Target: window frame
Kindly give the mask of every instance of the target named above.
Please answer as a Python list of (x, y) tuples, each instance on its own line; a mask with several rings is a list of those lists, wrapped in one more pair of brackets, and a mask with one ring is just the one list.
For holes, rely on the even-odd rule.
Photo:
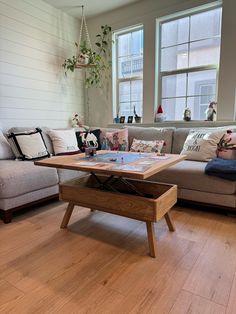
[[(170, 15), (156, 19), (156, 50), (155, 85), (155, 103), (154, 110), (156, 111), (158, 106), (162, 101), (162, 77), (180, 74), (186, 74), (187, 77), (186, 88), (188, 88), (188, 74), (195, 72), (209, 70), (216, 70), (216, 82), (215, 101), (217, 101), (218, 93), (218, 86), (220, 59), (218, 64), (210, 64), (203, 66), (198, 66), (179, 69), (168, 71), (161, 71), (161, 25), (164, 23), (174, 21), (178, 19), (191, 16), (197, 14), (202, 13), (219, 8), (223, 9), (222, 8), (222, 1), (217, 1), (215, 2), (191, 9), (179, 12), (175, 14)], [(198, 40), (190, 41), (190, 33), (188, 42), (182, 42), (181, 44), (188, 44), (188, 52), (190, 51), (189, 49), (190, 43), (202, 41)], [(187, 95), (185, 97), (181, 96), (173, 97), (166, 97), (166, 99), (179, 98), (185, 98), (186, 106), (188, 97), (192, 97)], [(201, 40), (205, 40), (214, 38), (218, 38), (218, 35), (213, 37), (208, 37)], [(174, 45), (172, 46), (168, 46), (168, 48), (178, 46)], [(188, 56), (188, 64), (189, 62), (189, 54)], [(179, 120), (171, 120), (174, 121), (181, 121)], [(198, 95), (192, 95), (193, 97)], [(207, 96), (206, 94), (201, 96)], [(195, 121), (201, 121), (200, 119)], [(222, 36), (220, 36), (221, 41)], [(190, 25), (189, 28), (190, 31)]]
[[(112, 92), (113, 112), (113, 120), (117, 115), (117, 111), (119, 107), (119, 83), (125, 82), (129, 82), (139, 80), (141, 80), (143, 86), (143, 75), (141, 76), (135, 76), (127, 78), (123, 78), (119, 79), (118, 76), (119, 71), (118, 66), (119, 68), (118, 57), (118, 36), (128, 34), (134, 31), (142, 30), (143, 32), (143, 43), (144, 41), (144, 25), (142, 24), (137, 24), (139, 25), (135, 25), (119, 30), (113, 32), (112, 37), (113, 43), (114, 43), (112, 51), (112, 88), (113, 94)], [(143, 52), (143, 62), (144, 60), (144, 50)], [(142, 100), (142, 108), (143, 106), (143, 98)]]

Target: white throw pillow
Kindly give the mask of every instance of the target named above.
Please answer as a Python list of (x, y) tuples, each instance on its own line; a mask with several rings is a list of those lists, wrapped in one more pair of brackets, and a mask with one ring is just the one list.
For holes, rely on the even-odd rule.
[(132, 152), (146, 152), (144, 153), (158, 152), (160, 153), (162, 149), (164, 144), (164, 140), (160, 140), (148, 141), (136, 139), (134, 137), (130, 150)]
[(50, 130), (47, 132), (51, 139), (53, 144), (53, 147), (55, 155), (62, 154), (68, 154), (74, 152), (74, 153), (78, 153), (80, 152), (77, 141), (74, 129), (69, 129), (67, 130)]
[(204, 129), (202, 130), (194, 131), (190, 131), (190, 132), (185, 141), (181, 154), (186, 155), (188, 160), (203, 161), (208, 161), (211, 159), (216, 157), (217, 145), (224, 134), (224, 130), (220, 131), (213, 132), (209, 129), (205, 130)]
[(0, 159), (14, 159), (14, 155), (10, 145), (4, 135), (0, 129)]
[(43, 138), (41, 129), (37, 128), (30, 131), (21, 132), (17, 133), (11, 132), (8, 136), (8, 140), (14, 153), (16, 158), (24, 160), (34, 160), (47, 157), (51, 157), (48, 151)]

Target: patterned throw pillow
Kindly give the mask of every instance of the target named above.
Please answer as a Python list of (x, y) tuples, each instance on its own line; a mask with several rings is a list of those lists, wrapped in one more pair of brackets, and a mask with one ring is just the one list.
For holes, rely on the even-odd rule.
[(184, 144), (181, 154), (186, 155), (186, 159), (190, 160), (201, 161), (208, 161), (216, 157), (217, 147), (218, 144), (220, 140), (225, 132), (223, 131), (218, 131), (212, 132), (212, 131), (208, 129), (204, 130), (205, 129), (201, 130), (195, 131), (190, 131), (190, 132), (185, 141)]
[(85, 148), (91, 146), (96, 148), (96, 150), (100, 150), (101, 149), (100, 138), (100, 133), (101, 133), (100, 129), (95, 129), (97, 130), (87, 131), (77, 131), (76, 134), (77, 142), (80, 150), (83, 152), (85, 151)]
[[(105, 149), (119, 151), (128, 151), (128, 129), (126, 128), (127, 129), (122, 129), (115, 132), (106, 132), (105, 138), (103, 138), (102, 149)], [(105, 144), (104, 142), (105, 140)]]
[(68, 129), (64, 130), (48, 130), (48, 134), (52, 141), (55, 155), (59, 155), (76, 154), (80, 152), (79, 147), (78, 149), (77, 141), (74, 129)]
[(163, 140), (145, 141), (145, 140), (134, 139), (131, 146), (130, 151), (133, 152), (143, 152), (147, 153), (156, 152), (160, 153), (165, 143), (164, 140)]
[(217, 146), (217, 156), (218, 158), (227, 159), (236, 159), (236, 133), (233, 133), (231, 130), (227, 130), (227, 133), (223, 135), (223, 136), (220, 140)]
[(50, 157), (50, 155), (45, 144), (45, 142), (42, 135), (42, 130), (38, 128), (35, 129), (30, 131), (21, 132), (17, 133), (11, 132), (8, 136), (8, 140), (13, 152), (14, 152), (16, 158), (23, 160), (34, 160), (47, 157)]

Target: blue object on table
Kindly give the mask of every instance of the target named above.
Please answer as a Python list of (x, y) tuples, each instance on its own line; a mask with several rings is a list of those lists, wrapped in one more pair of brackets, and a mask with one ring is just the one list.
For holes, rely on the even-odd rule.
[(236, 160), (229, 160), (218, 158), (214, 158), (208, 162), (205, 168), (205, 174), (213, 176), (215, 176), (228, 180), (232, 181), (236, 181)]

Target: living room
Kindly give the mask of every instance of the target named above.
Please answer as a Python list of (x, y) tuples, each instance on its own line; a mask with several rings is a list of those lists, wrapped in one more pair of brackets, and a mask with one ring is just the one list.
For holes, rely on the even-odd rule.
[(116, 0), (112, 1), (72, 0), (0, 0), (1, 47), (0, 88), (0, 234), (1, 240), (0, 313), (236, 313), (236, 242), (235, 193), (236, 125), (235, 119), (236, 87), (235, 1), (177, 0)]

